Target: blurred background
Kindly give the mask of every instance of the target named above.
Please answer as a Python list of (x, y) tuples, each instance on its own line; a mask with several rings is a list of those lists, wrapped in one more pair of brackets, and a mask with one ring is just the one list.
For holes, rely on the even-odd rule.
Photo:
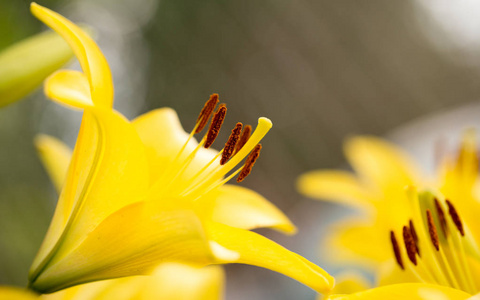
[[(274, 123), (274, 128), (263, 141), (262, 157), (244, 185), (258, 191), (282, 209), (300, 229), (299, 234), (289, 238), (268, 230), (260, 232), (335, 273), (339, 269), (322, 260), (319, 241), (325, 224), (343, 214), (345, 208), (304, 198), (295, 191), (295, 180), (300, 174), (311, 169), (346, 167), (341, 147), (344, 138), (356, 134), (373, 134), (387, 137), (401, 144), (428, 168), (434, 167), (430, 158), (435, 140), (440, 136), (455, 137), (463, 126), (476, 126), (480, 115), (480, 20), (478, 16), (480, 5), (477, 1), (419, 0), (392, 1), (246, 0), (238, 1), (216, 0), (38, 0), (39, 3), (59, 12), (76, 22), (88, 24), (97, 30), (97, 40), (112, 68), (116, 92), (115, 108), (130, 118), (155, 108), (169, 106), (176, 109), (186, 129), (192, 128), (199, 111), (211, 93), (217, 92), (229, 108), (225, 128), (232, 128), (237, 121), (254, 124), (259, 116), (268, 116)], [(26, 99), (0, 110), (0, 284), (25, 285), (29, 266), (45, 234), (57, 197), (36, 156), (32, 141), (37, 133), (46, 133), (59, 137), (73, 147), (81, 116), (48, 101), (38, 91)], [(315, 293), (302, 285), (271, 271), (240, 265), (229, 265), (227, 269), (227, 299), (314, 299)], [(0, 0), (0, 49), (45, 29), (29, 12), (29, 0)], [(218, 141), (225, 141), (230, 130), (224, 129)]]

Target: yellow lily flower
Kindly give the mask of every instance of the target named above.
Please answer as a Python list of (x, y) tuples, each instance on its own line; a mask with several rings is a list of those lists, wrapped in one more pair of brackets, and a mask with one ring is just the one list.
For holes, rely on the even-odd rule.
[(375, 268), (391, 258), (391, 249), (388, 238), (385, 234), (385, 229), (395, 228), (401, 225), (410, 214), (408, 203), (404, 190), (404, 186), (415, 184), (419, 177), (414, 165), (405, 154), (398, 150), (394, 146), (373, 137), (357, 137), (347, 141), (344, 149), (347, 157), (354, 169), (358, 173), (358, 177), (348, 171), (328, 170), (312, 171), (301, 176), (298, 181), (299, 192), (311, 197), (338, 202), (361, 210), (362, 216), (354, 216), (336, 223), (328, 230), (329, 234), (326, 242), (328, 246), (327, 250), (332, 252), (331, 258), (336, 262), (346, 264), (356, 264), (368, 268)]
[(396, 265), (387, 264), (383, 266), (379, 281), (380, 287), (369, 289), (363, 277), (348, 275), (344, 279), (338, 278), (338, 283), (325, 299), (465, 299), (473, 300), (480, 298), (480, 253), (479, 246), (467, 224), (460, 215), (452, 202), (445, 199), (441, 193), (428, 191), (417, 193), (416, 189), (410, 186), (405, 189), (412, 215), (401, 228), (390, 230), (390, 238), (392, 253)]
[[(443, 198), (440, 193), (424, 192), (418, 194), (414, 188), (408, 186), (407, 195), (413, 213), (410, 220), (399, 230), (391, 230), (390, 238), (396, 265), (385, 270), (380, 279), (380, 287), (372, 289), (365, 289), (357, 284), (358, 279), (347, 282), (349, 287), (356, 287), (352, 294), (346, 295), (339, 295), (334, 289), (328, 299), (467, 299), (472, 300), (480, 298), (480, 284), (478, 280), (480, 276), (480, 251), (478, 245), (466, 223), (462, 219), (452, 202)], [(411, 283), (416, 281), (422, 283)]]
[(67, 63), (73, 57), (73, 53), (62, 38), (53, 32), (45, 32), (33, 36), (14, 44), (0, 52), (0, 107), (5, 106), (18, 100), (24, 97), (38, 87), (46, 77)]
[(346, 171), (332, 170), (320, 170), (307, 173), (301, 176), (298, 181), (298, 188), (301, 193), (311, 197), (340, 203), (360, 210), (362, 214), (339, 221), (330, 228), (326, 242), (331, 260), (341, 264), (355, 264), (373, 271), (378, 271), (391, 263), (391, 246), (389, 236), (385, 233), (394, 228), (401, 228), (411, 216), (412, 212), (407, 195), (404, 191), (405, 186), (411, 185), (426, 188), (432, 186), (438, 188), (446, 197), (454, 201), (457, 208), (475, 232), (480, 232), (480, 220), (474, 214), (480, 210), (475, 184), (477, 179), (478, 164), (476, 155), (474, 134), (470, 131), (465, 134), (458, 158), (446, 157), (439, 168), (438, 179), (434, 180), (422, 175), (408, 155), (390, 143), (374, 137), (356, 137), (348, 140), (344, 148), (347, 158), (358, 175)]
[[(299, 187), (306, 194), (329, 198), (343, 203), (361, 208), (366, 216), (363, 221), (350, 220), (342, 224), (333, 225), (340, 230), (332, 233), (340, 235), (329, 238), (335, 245), (335, 249), (345, 248), (342, 254), (349, 258), (351, 262), (366, 265), (376, 272), (379, 286), (399, 283), (416, 282), (444, 286), (473, 295), (480, 291), (480, 286), (477, 279), (480, 275), (480, 255), (479, 246), (474, 234), (480, 230), (478, 216), (479, 210), (476, 184), (478, 176), (478, 163), (474, 133), (467, 130), (457, 159), (446, 157), (440, 168), (437, 183), (423, 179), (408, 157), (393, 146), (378, 139), (367, 137), (356, 138), (347, 143), (346, 151), (355, 169), (361, 176), (357, 178), (347, 172), (333, 171), (317, 171), (303, 176), (299, 181)], [(346, 286), (356, 288), (357, 292), (352, 294), (351, 298), (374, 297), (377, 293), (377, 289), (362, 292), (358, 280), (354, 279)], [(438, 186), (441, 192), (423, 192), (418, 195), (413, 185)], [(416, 294), (400, 287), (398, 291), (406, 298)], [(387, 295), (378, 292), (379, 297)]]
[[(193, 136), (204, 128), (218, 103), (218, 95), (214, 94), (207, 102), (190, 134), (184, 131), (174, 110), (167, 108), (157, 109), (141, 116), (131, 122), (113, 109), (113, 85), (108, 64), (96, 44), (77, 26), (58, 14), (32, 2), (31, 9), (33, 14), (57, 32), (70, 44), (81, 65), (83, 72), (65, 70), (57, 72), (45, 81), (45, 91), (48, 97), (64, 105), (83, 110), (83, 118), (77, 142), (71, 158), (67, 149), (59, 142), (51, 138), (41, 137), (35, 141), (48, 171), (60, 192), (57, 208), (44, 241), (31, 267), (29, 278), (31, 288), (44, 293), (49, 293), (82, 283), (134, 275), (149, 274), (154, 266), (162, 262), (184, 262), (199, 266), (224, 263), (246, 263), (266, 268), (285, 274), (320, 292), (329, 291), (333, 285), (333, 278), (322, 269), (300, 256), (249, 230), (260, 227), (269, 227), (292, 234), (296, 229), (282, 212), (254, 191), (225, 183), (238, 174), (238, 182), (248, 175), (261, 149), (259, 143), (272, 126), (271, 120), (260, 118), (257, 127), (250, 137), (248, 125), (241, 131), (242, 123), (237, 124), (223, 150), (218, 152), (209, 148), (218, 134), (227, 108), (222, 104), (214, 115), (207, 133), (198, 143)], [(245, 158), (245, 166), (233, 170)]]
[(122, 300), (148, 300), (153, 299), (176, 300), (214, 300), (223, 298), (224, 278), (224, 273), (222, 268), (218, 266), (210, 266), (202, 268), (178, 263), (164, 263), (155, 268), (151, 275), (145, 276), (133, 276), (116, 279), (106, 280), (79, 285), (50, 294), (37, 295), (27, 290), (24, 290), (13, 287), (0, 287), (0, 300), (9, 300), (13, 299), (26, 300), (107, 300), (111, 299)]

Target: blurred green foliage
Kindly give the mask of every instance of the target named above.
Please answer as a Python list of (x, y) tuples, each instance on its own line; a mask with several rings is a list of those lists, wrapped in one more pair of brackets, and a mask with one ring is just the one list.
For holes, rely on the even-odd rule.
[[(0, 49), (3, 49), (10, 45), (36, 33), (40, 32), (41, 24), (36, 19), (32, 18), (29, 10), (30, 2), (32, 1), (22, 0), (0, 0)], [(46, 6), (53, 7), (57, 5), (62, 0), (39, 0), (38, 3)]]
[(50, 31), (33, 35), (16, 43), (0, 52), (0, 85), (0, 107), (5, 106), (23, 98), (42, 84), (46, 77), (63, 66), (73, 58), (73, 52), (64, 40), (58, 34)]
[[(29, 266), (43, 238), (51, 215), (54, 202), (52, 198), (52, 190), (43, 170), (36, 156), (32, 141), (35, 133), (34, 118), (34, 101), (39, 101), (33, 97), (25, 101), (0, 109), (0, 229), (0, 283), (7, 284), (26, 285)], [(39, 32), (41, 28), (41, 23), (31, 17), (29, 9), (30, 1), (18, 0), (20, 1), (0, 0), (0, 50)], [(50, 0), (48, 1), (37, 1), (45, 5), (55, 5), (60, 1)]]

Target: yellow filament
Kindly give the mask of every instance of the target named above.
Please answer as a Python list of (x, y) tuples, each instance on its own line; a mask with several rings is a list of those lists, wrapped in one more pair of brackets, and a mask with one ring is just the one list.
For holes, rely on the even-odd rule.
[(168, 183), (164, 185), (163, 184), (157, 185), (159, 184), (156, 185), (154, 191), (159, 187), (162, 189), (158, 192), (162, 195), (166, 194), (170, 189), (170, 188), (177, 178), (179, 178), (185, 171), (193, 160), (197, 153), (201, 148), (205, 142), (206, 138), (204, 137), (196, 147), (187, 157), (181, 164), (180, 168), (172, 168), (172, 171), (178, 170), (177, 172), (173, 174), (168, 174), (170, 175), (166, 178), (170, 177), (172, 179), (169, 179)]
[(218, 187), (223, 185), (229, 181), (234, 177), (241, 171), (243, 167), (240, 167), (234, 172), (226, 178), (219, 182), (213, 185), (204, 192), (203, 192), (197, 196), (194, 200), (197, 200), (202, 194), (206, 194)]
[[(470, 269), (466, 261), (464, 249), (460, 234), (456, 229), (451, 235), (452, 237), (448, 239), (449, 248), (451, 249), (450, 253), (451, 252), (457, 266), (458, 266), (462, 281), (466, 288), (465, 290), (471, 293), (474, 293), (479, 290), (476, 288), (475, 284), (472, 280), (472, 274)], [(460, 251), (455, 251), (457, 249)]]
[(217, 153), (214, 158), (209, 161), (205, 166), (187, 181), (186, 181), (185, 185), (187, 188), (191, 186), (194, 181), (195, 180), (203, 173), (216, 161), (217, 161), (220, 156), (221, 156), (223, 149)]
[(460, 257), (462, 264), (463, 267), (465, 271), (469, 286), (471, 289), (472, 294), (476, 293), (479, 290), (477, 285), (475, 281), (473, 281), (473, 275), (471, 269), (466, 261), (465, 251), (464, 246), (461, 240), (461, 237), (460, 237), (457, 232), (457, 238), (459, 242), (460, 253)]
[(261, 117), (263, 118), (259, 118), (257, 127), (247, 142), (238, 153), (229, 160), (226, 164), (218, 166), (213, 170), (202, 180), (193, 184), (193, 187), (182, 193), (185, 196), (191, 193), (195, 190), (199, 191), (204, 190), (219, 180), (224, 176), (244, 159), (250, 152), (261, 140), (268, 132), (272, 126), (272, 123), (269, 119)]
[(453, 284), (450, 286), (452, 286), (458, 289), (461, 289), (456, 277), (453, 272), (448, 259), (446, 258), (445, 253), (444, 253), (442, 248), (440, 248), (440, 250), (436, 253), (441, 259), (443, 263), (443, 265), (449, 278), (450, 278)]
[(175, 157), (174, 159), (156, 182), (155, 185), (156, 186), (166, 178), (168, 174), (170, 174), (175, 167), (179, 158), (180, 158), (183, 153), (183, 152), (193, 137), (197, 128), (199, 124), (198, 121), (189, 135), (186, 141)]
[(428, 282), (428, 281), (424, 279), (416, 269), (416, 266), (412, 264), (414, 263), (408, 262), (407, 265), (408, 270), (412, 272), (417, 279), (421, 282)]
[(417, 262), (417, 267), (422, 270), (423, 270), (425, 274), (429, 277), (429, 281), (427, 281), (425, 282), (436, 283), (438, 284), (438, 281), (433, 275), (427, 267), (427, 266), (419, 256), (419, 258)]

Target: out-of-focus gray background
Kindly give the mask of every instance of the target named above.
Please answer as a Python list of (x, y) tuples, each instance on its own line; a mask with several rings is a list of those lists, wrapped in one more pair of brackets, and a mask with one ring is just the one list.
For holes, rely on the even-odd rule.
[[(383, 135), (409, 121), (475, 103), (480, 97), (479, 71), (480, 63), (480, 5), (473, 1), (424, 0), (392, 1), (245, 0), (239, 1), (213, 0), (196, 1), (192, 0), (46, 0), (38, 2), (63, 14), (75, 21), (91, 25), (98, 33), (97, 39), (112, 68), (116, 89), (116, 108), (130, 118), (154, 108), (169, 106), (177, 110), (186, 129), (191, 128), (202, 105), (211, 93), (217, 92), (229, 108), (225, 128), (230, 128), (238, 121), (254, 124), (260, 115), (273, 119), (274, 127), (263, 142), (262, 156), (244, 185), (260, 192), (286, 212), (299, 227), (301, 233), (291, 238), (266, 230), (261, 232), (322, 266), (318, 241), (325, 221), (341, 213), (342, 208), (306, 199), (295, 192), (294, 182), (298, 175), (311, 169), (344, 166), (341, 141), (349, 135), (364, 133)], [(22, 101), (0, 110), (0, 284), (25, 285), (27, 271), (46, 230), (56, 202), (56, 195), (35, 154), (32, 141), (36, 133), (48, 133), (61, 138), (73, 145), (81, 117), (47, 101), (40, 91)], [(296, 282), (270, 271), (248, 266), (227, 266), (227, 299), (314, 299), (314, 293)], [(45, 29), (29, 12), (29, 0), (0, 0), (0, 50), (18, 40)], [(422, 144), (414, 129), (397, 135), (397, 140), (407, 143), (411, 138)], [(224, 129), (219, 140), (225, 140), (230, 129)], [(434, 130), (441, 120), (426, 129)]]

